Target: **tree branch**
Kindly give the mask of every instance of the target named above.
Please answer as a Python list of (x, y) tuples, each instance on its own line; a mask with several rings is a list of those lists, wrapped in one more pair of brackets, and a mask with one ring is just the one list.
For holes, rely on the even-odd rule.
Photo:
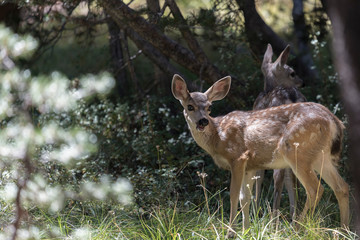
[(127, 65), (130, 76), (133, 82), (136, 93), (140, 94), (141, 97), (142, 95), (142, 90), (140, 86), (139, 85), (137, 77), (135, 71), (135, 69), (131, 60), (130, 51), (128, 46), (127, 35), (126, 31), (120, 31), (120, 40), (123, 44), (125, 55), (124, 53), (125, 60), (128, 64)]
[(151, 60), (164, 72), (170, 75), (174, 74), (175, 73), (179, 73), (175, 67), (169, 62), (167, 57), (166, 57), (152, 45), (148, 42), (146, 41), (138, 34), (131, 28), (127, 27), (126, 30), (127, 33), (129, 38), (134, 42), (139, 49), (141, 49), (144, 54), (145, 55)]
[[(257, 11), (254, 0), (236, 0), (240, 10), (242, 11), (245, 19), (245, 31), (249, 41), (250, 47), (255, 55), (259, 56), (263, 54), (268, 43), (271, 44), (276, 54), (280, 54), (283, 50), (286, 47), (287, 43), (273, 31), (271, 27), (269, 27), (261, 17)], [(301, 76), (305, 78), (309, 77), (313, 77), (313, 75), (309, 76), (301, 75), (302, 72), (303, 74), (313, 72), (309, 68), (307, 60), (303, 58), (294, 58), (294, 68), (299, 72)], [(299, 71), (298, 68), (299, 66), (307, 68), (307, 70)], [(294, 55), (294, 51), (290, 52)]]
[(207, 82), (212, 83), (225, 75), (215, 66), (210, 63), (203, 64), (197, 60), (193, 53), (175, 41), (169, 38), (164, 34), (153, 24), (149, 23), (143, 18), (121, 1), (113, 0), (105, 0), (100, 3), (117, 24), (122, 25), (125, 23), (128, 27), (132, 28), (140, 37), (147, 41), (165, 56), (172, 59), (179, 64), (198, 75), (202, 74), (202, 76)]
[(204, 63), (205, 63), (209, 62), (207, 57), (196, 39), (191, 32), (189, 27), (186, 22), (186, 21), (183, 16), (175, 1), (173, 0), (165, 0), (168, 5), (173, 15), (176, 20), (180, 24), (179, 29), (187, 44), (190, 49), (195, 55), (195, 56), (199, 62)]
[[(151, 87), (147, 87), (147, 91), (150, 92), (153, 87), (160, 86), (157, 88), (159, 93), (160, 92), (161, 92), (167, 95), (172, 93), (168, 85), (169, 84), (168, 82), (170, 78), (171, 78), (173, 73), (169, 73), (164, 71), (154, 62), (153, 61), (154, 71), (154, 80)], [(159, 28), (162, 33), (164, 33), (165, 27), (164, 25), (160, 25), (162, 13), (160, 6), (159, 0), (146, 0), (147, 4), (149, 21), (150, 23), (155, 25)], [(169, 59), (165, 57), (163, 57), (163, 61), (166, 67), (169, 65)], [(165, 2), (163, 5), (163, 9), (165, 9), (167, 5)]]
[(280, 54), (287, 45), (287, 43), (281, 38), (268, 26), (257, 12), (254, 0), (236, 0), (240, 10), (243, 12), (245, 20), (245, 29), (252, 51), (258, 56), (263, 54), (268, 43), (271, 44), (276, 54)]
[(116, 89), (117, 93), (119, 96), (123, 96), (128, 90), (128, 83), (126, 75), (126, 73), (123, 67), (125, 64), (123, 49), (121, 40), (120, 38), (121, 30), (115, 22), (110, 18), (108, 18), (106, 22), (107, 22), (108, 30), (110, 37), (109, 41), (109, 45), (111, 60), (112, 71), (116, 80)]

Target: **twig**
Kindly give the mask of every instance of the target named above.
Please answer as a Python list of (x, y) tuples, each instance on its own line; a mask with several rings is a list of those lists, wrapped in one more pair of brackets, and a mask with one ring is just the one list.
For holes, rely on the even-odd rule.
[(205, 179), (207, 176), (207, 174), (203, 172), (201, 174), (198, 170), (197, 172), (198, 177), (199, 175), (201, 185), (203, 189), (204, 192), (206, 205), (208, 213), (208, 216), (211, 217), (209, 206), (207, 194), (206, 189), (205, 183)]

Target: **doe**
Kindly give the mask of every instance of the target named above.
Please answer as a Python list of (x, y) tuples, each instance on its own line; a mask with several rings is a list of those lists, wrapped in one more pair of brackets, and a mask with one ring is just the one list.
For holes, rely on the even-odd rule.
[[(307, 101), (305, 97), (297, 88), (303, 86), (303, 81), (295, 72), (291, 67), (286, 64), (290, 51), (290, 46), (288, 45), (281, 53), (275, 62), (272, 62), (273, 52), (271, 45), (269, 43), (265, 52), (261, 68), (264, 78), (264, 90), (260, 93), (255, 101), (253, 108), (255, 110), (265, 109), (266, 108), (279, 106), (285, 104), (300, 102), (305, 102)], [(290, 214), (293, 220), (295, 218), (297, 201), (295, 189), (296, 187), (296, 178), (290, 167), (284, 169), (275, 169), (273, 174), (274, 182), (274, 191), (273, 210), (277, 211), (280, 206), (281, 195), (284, 184), (288, 192), (290, 207)], [(264, 179), (264, 170), (260, 170), (255, 174), (260, 177), (256, 181), (256, 199), (259, 199), (261, 191), (261, 186)]]
[(188, 91), (186, 83), (179, 75), (175, 74), (172, 81), (172, 92), (175, 98), (179, 100), (184, 109), (183, 113), (192, 135), (197, 144), (212, 156), (216, 164), (220, 167), (231, 171), (230, 196), (230, 228), (226, 237), (231, 238), (235, 236), (234, 225), (237, 213), (240, 193), (240, 187), (243, 195), (240, 199), (243, 218), (243, 229), (249, 228), (249, 209), (251, 190), (254, 181), (252, 177), (256, 175), (256, 170), (265, 169), (277, 169), (290, 167), (306, 190), (307, 198), (304, 208), (300, 216), (300, 221), (304, 218), (309, 209), (313, 210), (322, 196), (323, 190), (318, 178), (316, 172), (326, 181), (335, 193), (340, 209), (341, 226), (348, 227), (349, 215), (349, 188), (347, 183), (342, 179), (337, 170), (336, 163), (339, 157), (344, 126), (340, 120), (322, 105), (314, 103), (296, 103), (255, 111), (233, 111), (224, 116), (214, 117), (209, 116), (212, 102), (223, 99), (228, 93), (231, 85), (231, 78), (227, 76), (214, 83), (205, 93)]

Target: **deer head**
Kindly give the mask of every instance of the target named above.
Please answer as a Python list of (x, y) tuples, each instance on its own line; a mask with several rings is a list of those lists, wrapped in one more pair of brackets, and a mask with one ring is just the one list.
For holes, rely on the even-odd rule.
[(191, 128), (201, 132), (205, 131), (207, 126), (209, 125), (209, 115), (211, 111), (211, 105), (213, 101), (217, 101), (223, 99), (228, 93), (230, 88), (231, 82), (231, 77), (228, 76), (221, 79), (216, 82), (204, 93), (199, 92), (195, 92), (189, 93), (185, 80), (179, 76), (180, 75), (175, 74), (172, 81), (172, 92), (175, 98), (179, 100), (181, 104), (184, 108), (184, 114), (187, 121), (190, 127)]
[(268, 44), (266, 52), (265, 52), (261, 69), (265, 77), (265, 82), (264, 87), (265, 91), (271, 91), (274, 87), (278, 86), (291, 87), (302, 87), (303, 83), (302, 79), (296, 75), (295, 71), (291, 67), (286, 64), (289, 56), (290, 51), (290, 47), (289, 45), (284, 49), (275, 62), (272, 62), (273, 50), (270, 44)]

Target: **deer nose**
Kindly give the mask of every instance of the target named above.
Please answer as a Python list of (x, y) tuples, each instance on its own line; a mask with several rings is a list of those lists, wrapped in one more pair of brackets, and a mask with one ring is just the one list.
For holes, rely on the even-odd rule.
[(301, 88), (305, 86), (305, 83), (302, 79), (298, 78), (297, 82), (295, 84), (296, 87)]
[(209, 121), (207, 119), (203, 118), (204, 119), (200, 119), (198, 123), (199, 125), (204, 127), (208, 125), (209, 123)]

